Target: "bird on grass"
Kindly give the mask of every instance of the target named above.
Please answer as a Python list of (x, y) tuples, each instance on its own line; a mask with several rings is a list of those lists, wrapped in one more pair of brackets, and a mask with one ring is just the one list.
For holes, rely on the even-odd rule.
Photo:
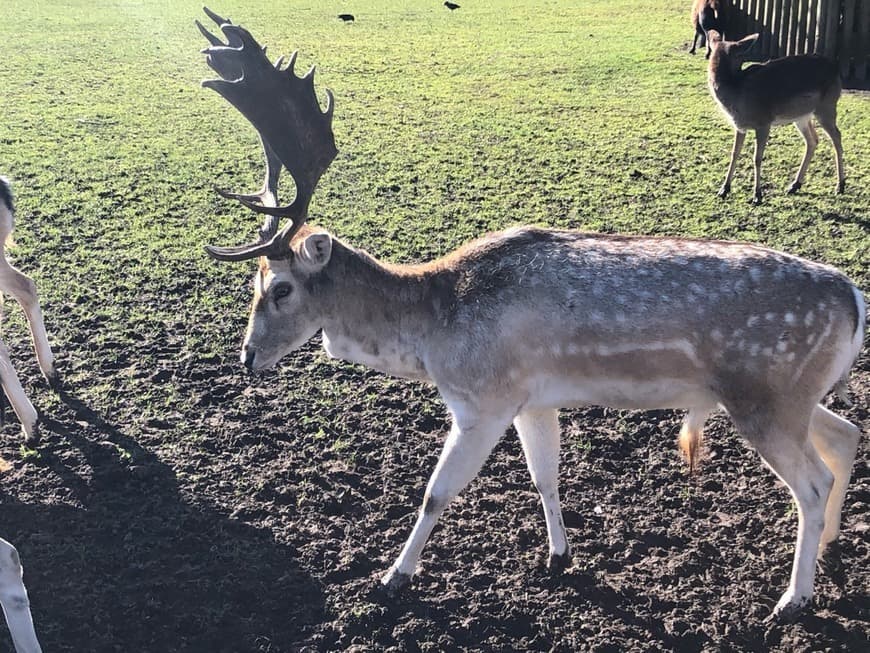
[(448, 8), (448, 9), (452, 11), (461, 7), (459, 5), (448, 0), (444, 2), (444, 6)]
[(354, 15), (350, 14), (340, 14), (339, 13), (338, 18), (345, 22), (354, 22), (355, 18)]

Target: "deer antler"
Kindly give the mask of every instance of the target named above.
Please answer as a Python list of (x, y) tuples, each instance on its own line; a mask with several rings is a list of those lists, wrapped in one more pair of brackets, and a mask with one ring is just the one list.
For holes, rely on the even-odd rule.
[[(265, 51), (246, 29), (204, 8), (205, 13), (217, 24), (227, 40), (226, 45), (196, 20), (197, 27), (211, 45), (203, 50), (207, 63), (221, 78), (202, 82), (202, 86), (214, 89), (242, 113), (258, 131), (263, 148), (266, 164), (266, 174), (261, 191), (251, 194), (239, 194), (216, 189), (223, 197), (237, 200), (257, 212), (267, 214), (257, 242), (235, 247), (206, 247), (206, 251), (217, 260), (243, 260), (265, 255), (275, 259), (289, 255), (289, 241), (306, 220), (308, 207), (318, 182), (337, 154), (332, 127), (334, 97), (327, 88), (327, 110), (321, 111), (314, 89), (314, 66), (301, 78), (294, 73), (296, 51), (291, 55), (286, 67), (282, 69), (284, 57), (271, 64), (265, 55)], [(290, 205), (278, 206), (277, 186), (282, 165), (292, 175), (296, 188), (296, 196)], [(277, 220), (288, 216), (292, 220), (279, 233)]]

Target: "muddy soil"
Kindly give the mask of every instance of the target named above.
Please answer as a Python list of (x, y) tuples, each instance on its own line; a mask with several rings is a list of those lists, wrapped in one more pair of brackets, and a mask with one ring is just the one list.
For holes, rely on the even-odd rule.
[[(43, 424), (43, 440), (37, 455), (21, 451), (18, 424), (10, 418), (0, 434), (0, 453), (13, 467), (0, 478), (0, 530), (20, 548), (39, 636), (46, 651), (203, 652), (375, 650), (432, 651), (870, 650), (870, 442), (864, 437), (846, 503), (841, 541), (844, 573), (833, 578), (818, 574), (815, 609), (791, 626), (763, 622), (787, 584), (798, 520), (787, 492), (720, 416), (708, 425), (704, 465), (691, 479), (674, 445), (680, 416), (670, 411), (635, 413), (593, 408), (563, 413), (562, 498), (575, 565), (556, 578), (547, 573), (545, 522), (515, 434), (509, 430), (478, 477), (445, 514), (427, 546), (411, 589), (392, 601), (379, 592), (379, 581), (408, 535), (448, 427), (446, 413), (431, 387), (392, 380), (348, 364), (328, 362), (312, 345), (295, 355), (280, 371), (255, 379), (239, 372), (235, 351), (214, 358), (165, 349), (170, 337), (134, 339), (109, 355), (97, 356), (73, 342), (60, 356), (61, 370), (88, 367), (93, 383), (110, 384), (112, 401), (86, 401), (93, 389), (68, 383)], [(870, 367), (864, 358), (852, 382), (855, 407), (833, 406), (867, 431), (870, 426)], [(170, 390), (174, 400), (154, 410), (142, 408), (143, 389), (155, 384)], [(21, 363), (25, 384), (38, 403), (50, 397), (32, 363)], [(147, 370), (136, 362), (157, 352), (161, 363)], [(0, 629), (0, 651), (12, 650), (8, 633)], [(13, 347), (16, 360), (29, 359), (25, 343)]]

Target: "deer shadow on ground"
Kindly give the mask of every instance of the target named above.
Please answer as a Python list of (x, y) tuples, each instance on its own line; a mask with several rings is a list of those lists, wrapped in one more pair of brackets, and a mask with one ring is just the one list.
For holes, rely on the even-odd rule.
[(275, 651), (303, 648), (308, 626), (323, 621), (324, 598), (318, 584), (299, 567), (294, 549), (276, 541), (269, 530), (254, 528), (182, 493), (174, 470), (71, 393), (62, 390), (59, 414), (42, 422), (43, 443), (37, 460), (34, 455), (3, 478), (0, 487), (0, 529), (20, 550), (38, 634), (46, 651)]

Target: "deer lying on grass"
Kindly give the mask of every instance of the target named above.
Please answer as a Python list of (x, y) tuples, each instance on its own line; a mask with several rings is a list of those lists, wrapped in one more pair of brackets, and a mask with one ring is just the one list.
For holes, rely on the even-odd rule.
[(744, 142), (746, 131), (753, 128), (756, 135), (755, 160), (755, 179), (753, 203), (758, 204), (762, 201), (761, 178), (761, 163), (771, 126), (793, 122), (806, 142), (805, 154), (794, 180), (787, 190), (789, 194), (796, 193), (802, 186), (805, 174), (818, 142), (818, 136), (812, 124), (813, 115), (831, 139), (835, 148), (838, 178), (837, 193), (844, 193), (845, 183), (841, 135), (836, 123), (837, 104), (842, 88), (838, 68), (833, 62), (816, 55), (789, 56), (741, 69), (759, 34), (753, 34), (739, 41), (725, 41), (717, 31), (710, 30), (707, 37), (714, 47), (708, 70), (708, 82), (711, 93), (735, 129), (735, 138), (727, 175), (718, 195), (724, 198), (730, 190), (737, 159)]
[(706, 53), (705, 58), (709, 59), (711, 52), (711, 45), (707, 34), (711, 29), (720, 34), (724, 33), (724, 0), (695, 0), (692, 5), (691, 18), (692, 24), (695, 31), (691, 48), (688, 53), (695, 55), (698, 39), (700, 38), (702, 47), (706, 45)]
[(18, 553), (12, 544), (0, 538), (0, 601), (13, 641), (16, 653), (41, 653), (41, 649), (36, 636), (29, 606), (29, 601), (22, 577), (23, 572)]
[[(279, 59), (273, 67), (249, 32), (208, 11), (229, 42), (227, 46), (197, 23), (210, 42), (206, 61), (223, 79), (203, 81), (244, 114), (259, 132), (268, 166), (263, 188), (250, 196), (218, 191), (267, 216), (258, 240), (238, 247), (206, 247), (212, 257), (226, 262), (259, 258), (252, 308), (240, 359), (251, 371), (270, 368), (321, 330), (326, 354), (374, 367), (397, 376), (435, 383), (452, 416), (452, 429), (428, 485), (415, 527), (383, 583), (391, 594), (408, 586), (422, 550), (442, 511), (475, 476), (509, 424), (514, 423), (544, 509), (549, 539), (549, 567), (558, 571), (572, 563), (558, 497), (559, 408), (591, 404), (637, 409), (687, 408), (681, 441), (693, 460), (706, 418), (720, 406), (792, 492), (800, 511), (797, 546), (790, 585), (774, 610), (777, 617), (792, 617), (811, 601), (817, 555), (835, 555), (841, 510), (860, 431), (818, 403), (847, 375), (862, 346), (866, 311), (862, 293), (837, 270), (768, 249), (741, 243), (665, 238), (618, 236), (524, 227), (491, 234), (429, 264), (406, 266), (385, 263), (304, 222), (317, 181), (337, 154), (331, 126), (334, 102), (329, 90), (326, 112), (321, 111), (313, 87), (313, 69), (301, 79)], [(290, 206), (277, 206), (277, 183), (282, 164), (295, 179), (296, 197)], [(279, 232), (277, 218), (291, 218)]]
[[(34, 282), (10, 264), (6, 258), (4, 246), (0, 245), (0, 292), (12, 295), (22, 307), (28, 321), (40, 369), (51, 387), (55, 389), (60, 381), (54, 365), (54, 359), (48, 340)], [(4, 342), (0, 339), (0, 379), (3, 389), (21, 424), (26, 443), (33, 444), (38, 441), (38, 414), (30, 401), (25, 394), (15, 370), (10, 360), (8, 350)], [(11, 191), (7, 180), (0, 176), (0, 243), (6, 243), (12, 233), (14, 225), (14, 207)]]

